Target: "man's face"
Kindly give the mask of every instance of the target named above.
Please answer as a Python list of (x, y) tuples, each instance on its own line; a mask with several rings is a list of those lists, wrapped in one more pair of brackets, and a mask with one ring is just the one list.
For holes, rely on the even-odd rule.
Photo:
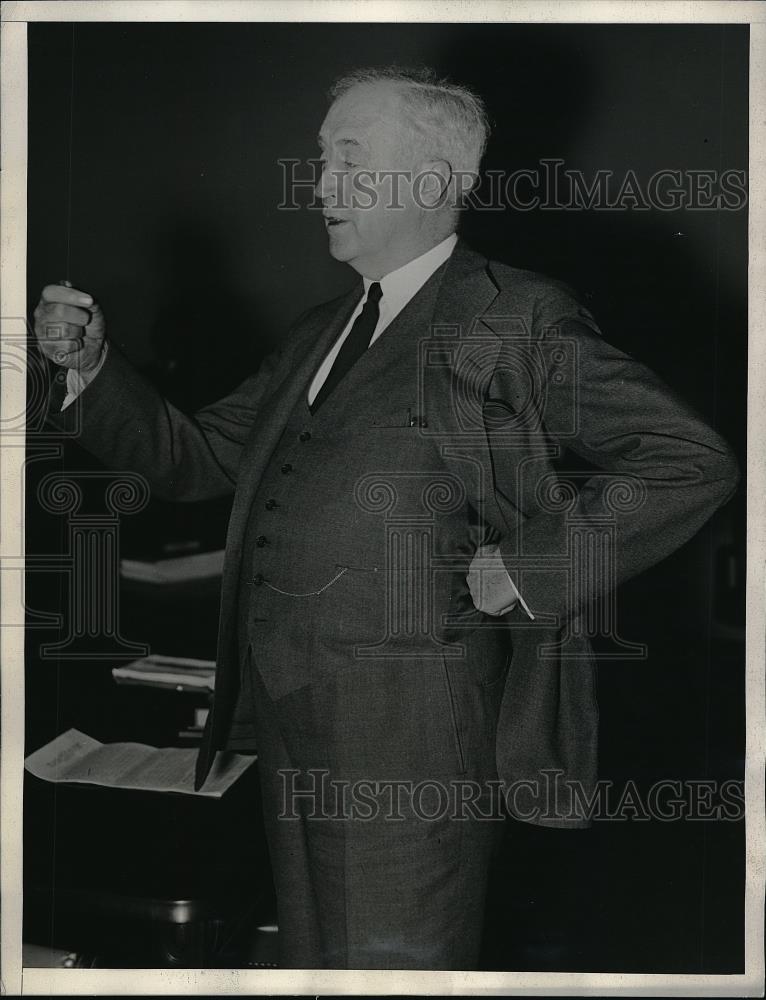
[(357, 85), (335, 101), (324, 120), (319, 137), (324, 169), (316, 190), (324, 205), (324, 218), (332, 256), (351, 265), (364, 276), (375, 280), (423, 252), (425, 217), (427, 212), (413, 200), (411, 185), (405, 178), (416, 172), (417, 162), (401, 128), (400, 101), (395, 85), (382, 83)]

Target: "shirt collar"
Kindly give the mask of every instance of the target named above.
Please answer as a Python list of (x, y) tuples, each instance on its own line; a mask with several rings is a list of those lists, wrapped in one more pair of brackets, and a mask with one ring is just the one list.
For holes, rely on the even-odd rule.
[[(420, 289), (432, 275), (450, 256), (457, 242), (457, 235), (453, 233), (431, 249), (381, 278), (382, 299), (381, 306), (397, 314)], [(373, 280), (363, 277), (365, 297)]]

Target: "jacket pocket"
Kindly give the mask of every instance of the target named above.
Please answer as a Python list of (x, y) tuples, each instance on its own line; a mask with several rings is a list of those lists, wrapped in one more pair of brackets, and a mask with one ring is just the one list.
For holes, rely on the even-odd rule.
[(459, 716), (452, 679), (451, 679), (446, 658), (442, 654), (441, 659), (441, 670), (444, 686), (445, 698), (448, 706), (449, 718), (459, 771), (463, 773), (467, 770), (465, 753), (460, 731)]

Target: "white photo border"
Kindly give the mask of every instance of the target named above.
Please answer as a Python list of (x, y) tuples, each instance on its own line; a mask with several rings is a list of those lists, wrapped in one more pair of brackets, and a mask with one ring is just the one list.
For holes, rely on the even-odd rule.
[[(11, 995), (132, 995), (370, 994), (732, 996), (764, 996), (764, 895), (766, 891), (764, 785), (766, 762), (766, 451), (766, 212), (766, 5), (762, 2), (720, 2), (565, 0), (556, 2), (485, 0), (468, 4), (457, 0), (293, 0), (289, 4), (267, 0), (164, 0), (112, 2), (6, 2), (2, 8), (2, 143), (0, 299), (3, 317), (26, 314), (27, 23), (41, 21), (147, 22), (152, 21), (395, 22), (746, 23), (750, 25), (749, 289), (746, 695), (746, 909), (744, 974), (715, 975), (495, 972), (425, 972), (258, 970), (135, 970), (23, 969), (21, 964), (22, 866), (21, 820), (23, 763), (24, 647), (23, 573), (2, 573), (2, 622), (13, 623), (0, 633), (1, 677), (0, 857), (1, 861), (0, 992)], [(19, 439), (0, 441), (0, 470), (3, 485), (0, 509), (0, 559), (11, 564), (24, 553), (22, 475), (25, 450)], [(24, 371), (3, 370), (0, 420), (24, 410), (25, 399)]]

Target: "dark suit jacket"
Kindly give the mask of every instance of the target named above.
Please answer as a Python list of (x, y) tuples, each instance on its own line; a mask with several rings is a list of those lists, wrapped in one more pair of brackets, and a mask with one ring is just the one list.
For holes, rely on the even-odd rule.
[[(556, 772), (588, 793), (597, 779), (597, 726), (594, 667), (582, 614), (602, 592), (648, 567), (691, 538), (737, 486), (737, 465), (726, 443), (648, 369), (605, 342), (591, 316), (566, 289), (545, 277), (489, 261), (459, 243), (445, 268), (434, 314), (434, 353), (424, 357), (424, 390), (428, 395), (429, 421), (443, 437), (445, 464), (461, 474), (467, 454), (482, 470), (472, 503), (499, 542), (504, 561), (536, 617), (532, 624), (519, 608), (508, 616), (514, 649), (501, 706), (497, 740), (498, 775), (507, 783), (545, 780), (545, 772)], [(362, 288), (359, 284), (346, 295), (315, 308), (299, 320), (279, 350), (227, 397), (188, 417), (175, 409), (110, 346), (105, 366), (77, 403), (52, 419), (74, 427), (76, 406), (81, 409), (82, 443), (110, 466), (139, 470), (159, 495), (176, 500), (198, 500), (235, 492), (223, 574), (215, 702), (198, 760), (198, 784), (204, 780), (216, 749), (225, 745), (237, 675), (237, 594), (244, 535), (251, 499), (292, 410), (336, 336)], [(557, 813), (542, 811), (532, 821), (555, 826), (586, 826), (585, 810), (569, 796), (559, 802)], [(599, 470), (572, 489), (556, 475), (560, 458), (570, 449)], [(575, 548), (600, 544), (610, 571), (571, 572)]]

